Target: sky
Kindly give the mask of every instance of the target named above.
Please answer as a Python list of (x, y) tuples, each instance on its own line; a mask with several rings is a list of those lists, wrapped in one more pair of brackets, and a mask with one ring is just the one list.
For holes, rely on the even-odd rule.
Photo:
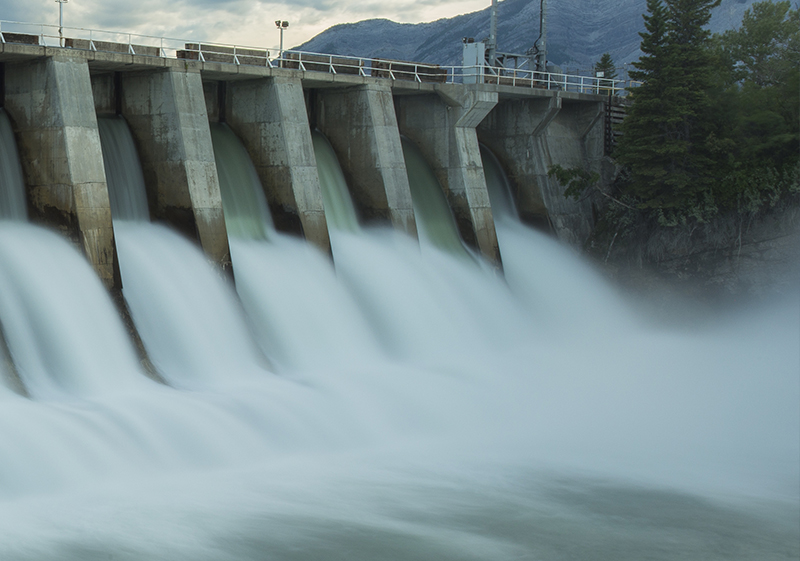
[[(491, 0), (285, 0), (69, 0), (63, 7), (64, 26), (127, 32), (153, 36), (247, 46), (273, 48), (279, 45), (279, 34), (274, 20), (287, 20), (290, 24), (284, 35), (284, 48), (299, 45), (324, 30), (334, 25), (374, 18), (385, 18), (404, 23), (420, 23), (480, 10), (491, 5)], [(57, 25), (59, 20), (59, 4), (53, 0), (0, 0), (0, 20)], [(12, 27), (3, 23), (3, 29), (7, 30)]]

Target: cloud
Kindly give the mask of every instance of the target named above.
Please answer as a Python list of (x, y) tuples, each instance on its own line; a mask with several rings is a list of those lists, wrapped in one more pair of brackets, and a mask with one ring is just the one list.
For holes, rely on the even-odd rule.
[[(379, 2), (375, 0), (358, 0), (351, 2), (328, 0), (135, 0), (70, 0), (64, 7), (64, 26), (127, 32), (152, 36), (163, 36), (179, 39), (265, 47), (277, 46), (279, 35), (273, 22), (278, 19), (289, 20), (290, 26), (285, 33), (285, 45), (299, 45), (332, 25), (380, 17), (407, 23), (434, 20), (484, 8), (490, 4), (489, 0), (414, 0), (410, 1), (390, 0)], [(58, 5), (52, 0), (0, 0), (0, 19), (57, 25), (58, 21)]]

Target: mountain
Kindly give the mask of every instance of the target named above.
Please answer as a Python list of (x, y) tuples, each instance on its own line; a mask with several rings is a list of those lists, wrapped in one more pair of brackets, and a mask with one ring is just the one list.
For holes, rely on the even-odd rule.
[[(371, 58), (381, 58), (455, 65), (461, 65), (462, 38), (471, 37), (481, 41), (489, 35), (490, 7), (480, 11), (421, 24), (400, 24), (384, 19), (375, 19), (333, 26), (295, 49), (305, 51)], [(642, 14), (646, 11), (646, 0), (550, 0), (547, 10), (548, 60), (565, 68), (588, 68), (608, 51), (616, 63), (621, 64), (637, 60), (640, 56), (638, 32), (643, 30)], [(498, 51), (524, 54), (533, 44), (539, 33), (540, 0), (506, 0), (498, 3)], [(721, 5), (713, 11), (710, 27), (715, 33), (739, 26), (744, 11), (757, 0), (722, 0)]]

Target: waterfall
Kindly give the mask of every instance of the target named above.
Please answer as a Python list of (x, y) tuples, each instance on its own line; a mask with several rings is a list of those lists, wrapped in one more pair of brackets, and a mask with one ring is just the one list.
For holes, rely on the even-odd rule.
[(56, 234), (37, 227), (21, 223), (4, 223), (0, 227), (0, 317), (11, 353), (23, 382), (32, 396), (55, 397), (65, 394), (88, 395), (107, 392), (123, 392), (144, 384), (137, 358), (112, 302), (100, 281), (81, 255)]
[(483, 145), (480, 145), (481, 158), (493, 215), (496, 222), (509, 218), (513, 219), (518, 218), (518, 214), (515, 203), (512, 196), (510, 184), (503, 168), (495, 155), (487, 148)]
[(171, 384), (183, 387), (196, 387), (222, 379), (230, 381), (269, 374), (267, 362), (256, 347), (232, 287), (215, 273), (198, 247), (164, 226), (149, 223), (117, 222), (115, 228), (125, 298), (149, 356), (156, 368)]
[(0, 107), (0, 219), (27, 220), (27, 209), (25, 197), (25, 185), (21, 166), (13, 131), (8, 114)]
[[(483, 146), (481, 152), (483, 167), (503, 261), (505, 279), (518, 298), (542, 321), (547, 321), (550, 328), (571, 331), (577, 323), (594, 331), (597, 337), (603, 338), (612, 330), (631, 327), (634, 321), (623, 298), (605, 282), (601, 275), (583, 260), (546, 235), (522, 224), (517, 213), (507, 176), (496, 157)], [(563, 263), (561, 269), (542, 265), (559, 260)], [(586, 279), (592, 279), (593, 291), (585, 291)]]
[(264, 192), (257, 172), (244, 146), (232, 130), (225, 123), (211, 123), (211, 132), (216, 164), (219, 178), (226, 228), (230, 236), (259, 239), (268, 238), (274, 228)]
[(281, 368), (337, 368), (367, 361), (380, 355), (378, 346), (362, 314), (353, 298), (339, 283), (329, 257), (310, 245), (287, 236), (277, 236), (269, 243), (232, 239), (230, 243), (236, 279), (236, 290), (243, 303), (260, 346)]
[[(259, 345), (280, 367), (313, 368), (324, 365), (330, 368), (371, 360), (380, 355), (378, 345), (354, 299), (338, 282), (329, 257), (321, 254), (316, 248), (285, 235), (272, 233), (267, 244), (257, 239), (233, 238), (229, 240), (236, 279), (236, 290), (243, 303)], [(312, 134), (326, 215), (334, 242), (344, 232), (360, 230), (354, 207), (338, 160), (326, 138), (317, 131)], [(225, 191), (235, 189), (260, 189), (258, 184), (240, 182), (237, 186), (221, 182), (223, 197), (232, 196)]]
[[(230, 239), (236, 286), (216, 273), (193, 242), (147, 219), (144, 186), (135, 172), (115, 172), (139, 165), (133, 143), (112, 143), (108, 138), (131, 136), (121, 119), (101, 119), (103, 145), (110, 191), (120, 194), (114, 216), (124, 296), (144, 344), (167, 385), (146, 378), (112, 301), (84, 258), (59, 235), (15, 220), (0, 223), (0, 319), (12, 361), (29, 395), (25, 397), (0, 384), (0, 558), (14, 561), (99, 558), (276, 560), (335, 559), (463, 560), (510, 559), (789, 559), (800, 555), (800, 378), (800, 294), (759, 308), (732, 310), (683, 329), (639, 319), (601, 276), (569, 250), (511, 218), (497, 220), (506, 278), (500, 278), (458, 256), (461, 243), (440, 188), (423, 158), (408, 165), (413, 188), (422, 244), (397, 231), (360, 229), (345, 186), (326, 207), (333, 231), (335, 263), (302, 240), (270, 232), (264, 209), (240, 220), (240, 235)], [(224, 197), (253, 202), (262, 188), (257, 181), (220, 180)], [(505, 216), (501, 167), (484, 162), (494, 213)], [(320, 178), (342, 174), (330, 151), (318, 159)]]
[(339, 162), (333, 149), (326, 137), (320, 131), (313, 131), (312, 137), (325, 213), (329, 226), (335, 229), (345, 231), (357, 231), (359, 227), (358, 218), (342, 171)]
[(149, 221), (149, 212), (145, 184), (142, 169), (138, 158), (134, 141), (126, 121), (120, 116), (98, 116), (98, 125), (112, 216), (116, 220)]
[[(27, 220), (27, 207), (25, 197), (25, 185), (18, 152), (10, 120), (4, 109), (0, 108), (0, 220), (9, 220), (23, 222)], [(0, 399), (9, 390), (24, 391), (17, 377), (6, 342), (2, 321), (0, 319)]]
[(427, 252), (405, 235), (394, 232), (379, 231), (361, 236), (338, 236), (335, 254), (337, 275), (359, 303), (390, 356), (415, 364), (436, 365), (447, 368), (474, 360), (476, 355), (487, 356), (505, 348), (525, 344), (539, 329), (520, 313), (518, 305), (502, 282), (485, 273), (470, 260), (466, 260), (435, 248)]
[(402, 137), (402, 146), (411, 192), (414, 211), (421, 240), (452, 254), (464, 257), (469, 255), (461, 239), (451, 210), (442, 190), (441, 185), (419, 149), (408, 139)]
[[(143, 175), (130, 130), (122, 117), (100, 117), (99, 122), (117, 246), (125, 299), (150, 359), (162, 376), (177, 387), (198, 387), (212, 384), (221, 379), (243, 381), (267, 374), (266, 361), (256, 346), (246, 325), (246, 321), (231, 287), (216, 274), (196, 246), (164, 226), (150, 223)], [(255, 218), (248, 223), (248, 217), (233, 215), (232, 223), (240, 226), (240, 232), (264, 233), (268, 226), (266, 209), (256, 207)], [(241, 145), (222, 130), (220, 144), (222, 153), (233, 153), (233, 164), (242, 165)], [(257, 202), (253, 181), (241, 191), (252, 190), (248, 200)], [(229, 168), (227, 178), (235, 177)], [(243, 179), (252, 178), (243, 172)]]
[[(7, 330), (9, 348), (31, 400), (0, 391), (0, 425), (6, 430), (0, 441), (0, 517), (11, 498), (100, 484), (106, 478), (160, 477), (177, 470), (184, 475), (196, 470), (261, 461), (278, 451), (312, 443), (317, 446), (341, 440), (339, 432), (346, 415), (300, 385), (252, 375), (246, 380), (247, 354), (239, 355), (218, 373), (216, 385), (204, 384), (203, 374), (215, 365), (198, 369), (192, 391), (181, 391), (158, 385), (146, 378), (112, 303), (87, 261), (56, 234), (27, 224), (0, 224), (0, 319)], [(324, 424), (332, 418), (340, 419), (330, 429)], [(2, 558), (15, 558), (3, 550)], [(238, 349), (230, 348), (228, 358)], [(231, 345), (230, 338), (220, 345)]]

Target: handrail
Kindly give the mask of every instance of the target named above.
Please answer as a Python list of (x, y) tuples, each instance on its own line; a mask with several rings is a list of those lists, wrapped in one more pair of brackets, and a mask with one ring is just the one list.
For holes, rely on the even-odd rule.
[(426, 63), (334, 55), (286, 49), (278, 58), (270, 58), (270, 50), (260, 47), (252, 47), (92, 29), (0, 20), (0, 43), (7, 43), (7, 35), (18, 35), (18, 42), (28, 36), (36, 39), (39, 45), (105, 52), (121, 52), (134, 55), (193, 60), (238, 65), (257, 65), (272, 68), (292, 68), (305, 72), (325, 72), (336, 75), (341, 74), (385, 78), (397, 81), (404, 80), (418, 82), (484, 84), (620, 96), (636, 83), (613, 79), (538, 71), (525, 68), (481, 65), (473, 66), (444, 66)]

